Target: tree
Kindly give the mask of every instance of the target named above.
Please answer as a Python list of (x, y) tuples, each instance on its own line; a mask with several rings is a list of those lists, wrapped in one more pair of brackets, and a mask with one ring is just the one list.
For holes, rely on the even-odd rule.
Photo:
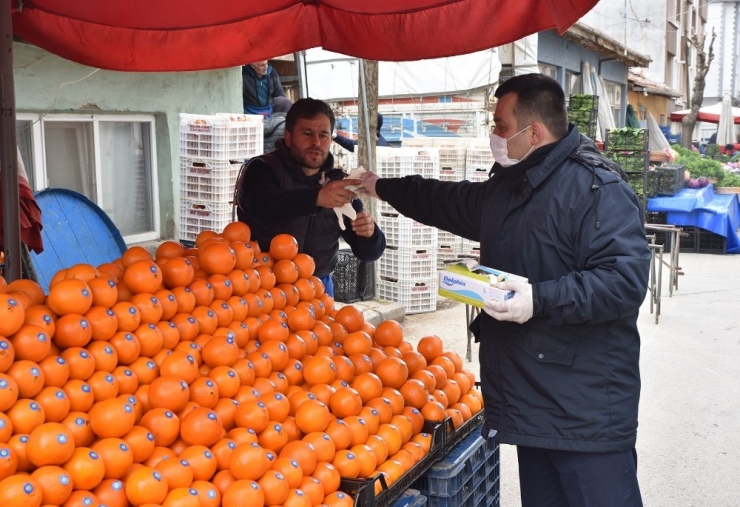
[(697, 52), (696, 61), (696, 73), (694, 79), (694, 84), (690, 104), (690, 113), (682, 119), (682, 132), (681, 143), (684, 148), (690, 148), (694, 129), (703, 100), (707, 74), (714, 57), (713, 48), (713, 44), (716, 37), (714, 30), (712, 30), (711, 39), (706, 52), (704, 51), (706, 32), (699, 35), (695, 34), (687, 38), (689, 44), (695, 48)]

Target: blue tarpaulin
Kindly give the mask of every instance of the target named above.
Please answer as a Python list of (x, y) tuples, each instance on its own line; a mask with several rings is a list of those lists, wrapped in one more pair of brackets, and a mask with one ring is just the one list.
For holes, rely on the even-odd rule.
[(651, 212), (666, 212), (668, 224), (680, 226), (695, 226), (726, 237), (727, 253), (740, 254), (740, 240), (737, 234), (737, 230), (740, 226), (740, 205), (737, 194), (715, 194), (713, 184), (706, 187), (698, 189), (684, 189), (674, 196), (670, 197), (660, 197), (649, 199), (647, 210)]

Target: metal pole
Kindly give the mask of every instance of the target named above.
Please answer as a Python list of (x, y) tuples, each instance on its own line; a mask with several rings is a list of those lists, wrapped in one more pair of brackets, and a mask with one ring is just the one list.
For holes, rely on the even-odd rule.
[(0, 122), (0, 165), (2, 172), (3, 241), (5, 256), (4, 278), (9, 282), (21, 278), (21, 254), (19, 193), (17, 159), (16, 122), (13, 65), (13, 42), (11, 12), (11, 2), (5, 1), (0, 9), (0, 52), (1, 56), (0, 67), (0, 99), (2, 115)]
[(369, 170), (370, 170), (374, 167), (373, 162), (373, 154), (371, 149), (371, 145), (369, 111), (367, 99), (367, 85), (365, 77), (365, 68), (364, 59), (359, 59), (359, 66), (361, 85), (361, 90), (363, 102), (363, 109), (366, 129), (365, 129), (367, 148)]
[(299, 98), (305, 98), (309, 97), (307, 83), (307, 73), (305, 57), (305, 51), (300, 51), (293, 54), (297, 70), (298, 79), (299, 87)]

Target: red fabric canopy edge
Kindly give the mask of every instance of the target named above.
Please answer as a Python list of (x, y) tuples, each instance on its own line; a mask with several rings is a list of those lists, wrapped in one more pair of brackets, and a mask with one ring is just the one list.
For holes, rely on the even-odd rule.
[[(165, 71), (189, 71), (225, 68), (317, 47), (361, 58), (388, 61), (407, 61), (469, 53), (509, 43), (532, 33), (555, 28), (562, 33), (593, 7), (599, 0), (462, 0), (451, 3), (441, 3), (430, 0), (428, 8), (394, 14), (360, 14), (337, 9), (320, 2), (299, 2), (283, 10), (238, 21), (199, 28), (160, 30), (132, 29), (99, 24), (50, 13), (27, 3), (22, 10), (13, 12), (13, 31), (24, 40), (66, 59), (90, 66), (111, 70), (148, 72)], [(404, 10), (404, 0), (398, 0), (398, 11)], [(60, 0), (59, 12), (64, 12), (62, 4), (69, 0)]]

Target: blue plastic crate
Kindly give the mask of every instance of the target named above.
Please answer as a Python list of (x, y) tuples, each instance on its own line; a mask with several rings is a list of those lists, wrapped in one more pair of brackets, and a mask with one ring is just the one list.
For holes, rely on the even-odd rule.
[(391, 507), (424, 507), (427, 503), (427, 497), (417, 490), (413, 489), (406, 489), (391, 505)]
[[(460, 489), (452, 496), (427, 496), (427, 507), (464, 507), (473, 504), (475, 497), (475, 493), (481, 486), (485, 484), (485, 477), (479, 474), (474, 477), (478, 482), (472, 480), (464, 483)], [(480, 468), (485, 469), (482, 465)]]
[(464, 485), (472, 483), (485, 476), (485, 468), (483, 474), (476, 474), (485, 462), (485, 440), (477, 432), (473, 432), (455, 447), (439, 462), (434, 465), (414, 483), (413, 487), (430, 497), (451, 497), (457, 495)]
[(487, 477), (491, 477), (493, 476), (498, 477), (499, 473), (499, 468), (500, 458), (499, 449), (497, 445), (495, 450), (487, 454), (485, 460), (485, 468)]

